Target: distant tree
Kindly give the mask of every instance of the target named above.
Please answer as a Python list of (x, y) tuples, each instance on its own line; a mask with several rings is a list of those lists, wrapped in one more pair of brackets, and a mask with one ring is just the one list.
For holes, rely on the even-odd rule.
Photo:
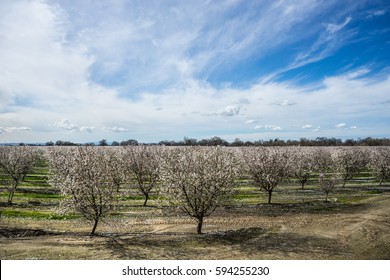
[(111, 146), (118, 146), (121, 144), (119, 142), (115, 141), (114, 140), (111, 144)]
[(135, 146), (139, 145), (138, 141), (133, 139), (128, 139), (130, 140), (123, 141), (119, 144), (122, 146)]
[(113, 208), (117, 186), (112, 179), (110, 159), (104, 151), (98, 147), (82, 146), (75, 148), (57, 148), (49, 151), (49, 163), (53, 174), (51, 180), (54, 186), (58, 187), (65, 198), (61, 205), (65, 211), (70, 210), (76, 211), (88, 220), (93, 221), (93, 227), (90, 235), (94, 235), (99, 221), (103, 217), (107, 215)]
[(9, 193), (7, 203), (12, 204), (13, 197), (16, 190), (20, 182), (21, 182), (25, 179), (26, 175), (32, 171), (38, 155), (36, 150), (34, 148), (27, 146), (12, 146), (8, 147), (0, 147), (0, 172), (4, 174), (9, 177), (10, 181)]
[(103, 139), (99, 141), (99, 146), (108, 146), (108, 144), (106, 139)]
[(72, 142), (68, 141), (57, 140), (55, 144), (57, 146), (76, 146), (78, 145)]
[(185, 146), (196, 146), (198, 144), (196, 139), (186, 137), (185, 136), (183, 141)]
[(240, 138), (235, 138), (235, 139), (231, 144), (231, 146), (238, 147), (244, 146), (244, 142), (239, 139)]
[(234, 180), (237, 171), (236, 160), (231, 153), (221, 147), (188, 147), (182, 148), (170, 149), (164, 157), (164, 161), (161, 174), (163, 183), (162, 191), (172, 204), (191, 217), (197, 219), (197, 233), (201, 235), (204, 217), (211, 215), (220, 204), (223, 198), (232, 191), (235, 184)]
[(277, 185), (290, 175), (290, 159), (287, 150), (283, 148), (265, 147), (258, 148), (243, 148), (242, 150), (243, 159), (246, 164), (249, 173), (253, 180), (255, 186), (259, 187), (259, 188), (268, 192), (268, 203), (271, 203), (272, 194)]
[(45, 146), (54, 146), (54, 142), (50, 141), (49, 141), (45, 143)]

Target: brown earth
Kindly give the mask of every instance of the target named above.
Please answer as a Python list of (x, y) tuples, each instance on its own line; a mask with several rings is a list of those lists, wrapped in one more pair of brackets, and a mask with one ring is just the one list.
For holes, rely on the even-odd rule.
[(204, 234), (200, 235), (195, 234), (195, 222), (182, 217), (163, 216), (158, 210), (149, 210), (156, 213), (155, 218), (147, 218), (106, 220), (98, 226), (99, 236), (89, 237), (90, 225), (79, 220), (65, 221), (31, 220), (26, 224), (26, 219), (2, 219), (0, 226), (0, 259), (7, 259), (390, 259), (390, 194), (386, 193), (354, 204), (346, 205), (342, 204), (317, 202), (288, 205), (284, 204), (262, 205), (221, 209), (205, 220)]

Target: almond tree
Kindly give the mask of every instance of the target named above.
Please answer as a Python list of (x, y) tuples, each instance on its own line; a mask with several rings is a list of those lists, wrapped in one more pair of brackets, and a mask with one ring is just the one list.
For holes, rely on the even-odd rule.
[(246, 165), (255, 185), (261, 189), (268, 192), (268, 202), (270, 205), (273, 191), (283, 180), (289, 176), (290, 172), (291, 161), (289, 155), (288, 150), (284, 148), (266, 147), (257, 147), (255, 148), (243, 148), (242, 151), (243, 159)]
[(128, 174), (126, 175), (132, 174), (137, 182), (137, 188), (142, 194), (145, 198), (143, 206), (146, 206), (150, 193), (157, 183), (158, 183), (159, 177), (160, 162), (159, 161), (159, 149), (155, 147), (140, 145), (142, 146), (132, 146), (124, 147), (123, 162)]
[(313, 154), (312, 155), (313, 150), (308, 148), (299, 147), (292, 150), (292, 175), (297, 178), (301, 184), (302, 191), (304, 188), (304, 186), (307, 182), (311, 174), (314, 172), (315, 168), (315, 163), (314, 159)]
[(0, 147), (0, 172), (8, 176), (10, 180), (10, 187), (8, 188), (9, 192), (7, 203), (12, 204), (13, 197), (16, 190), (19, 184), (25, 179), (26, 175), (32, 171), (38, 155), (36, 150), (34, 148), (27, 146), (14, 146), (10, 147)]
[(318, 147), (313, 150), (312, 154), (312, 158), (314, 166), (314, 171), (320, 174), (322, 173), (326, 174), (330, 172), (334, 172), (332, 170), (334, 169), (331, 150), (327, 147)]
[(390, 148), (388, 147), (374, 147), (376, 148), (372, 148), (372, 150), (370, 154), (369, 162), (369, 166), (372, 171), (374, 176), (376, 176), (380, 181), (379, 185), (381, 186), (384, 181), (390, 179)]
[(85, 146), (76, 148), (64, 147), (56, 147), (49, 152), (49, 161), (53, 175), (51, 179), (52, 183), (59, 188), (65, 199), (62, 205), (65, 210), (72, 210), (79, 213), (88, 220), (93, 221), (93, 227), (90, 235), (94, 235), (99, 221), (103, 217), (107, 215), (113, 208), (117, 186), (112, 178), (110, 174), (110, 157), (101, 149), (97, 147), (89, 147)]
[(234, 180), (237, 170), (237, 163), (235, 158), (232, 153), (221, 147), (187, 147), (183, 148), (168, 149), (165, 155), (161, 173), (161, 177), (163, 182), (162, 193), (169, 199), (170, 203), (191, 217), (197, 219), (197, 233), (201, 235), (204, 218), (212, 214), (221, 203), (224, 197), (232, 191), (235, 184)]
[(333, 192), (338, 182), (338, 179), (335, 177), (326, 178), (326, 175), (322, 173), (319, 176), (319, 185), (321, 190), (326, 194), (326, 198), (325, 201), (328, 202), (328, 199), (329, 193)]
[(366, 168), (367, 164), (368, 157), (364, 150), (359, 148), (338, 148), (333, 150), (332, 157), (336, 171), (338, 172), (343, 182), (342, 187), (345, 187), (346, 181), (351, 179), (357, 175), (365, 168)]
[(114, 183), (116, 187), (116, 191), (119, 195), (121, 185), (125, 184), (126, 183), (128, 179), (126, 167), (124, 161), (124, 157), (123, 153), (121, 149), (111, 148), (105, 148), (104, 151), (107, 159), (107, 163), (108, 175), (110, 178)]

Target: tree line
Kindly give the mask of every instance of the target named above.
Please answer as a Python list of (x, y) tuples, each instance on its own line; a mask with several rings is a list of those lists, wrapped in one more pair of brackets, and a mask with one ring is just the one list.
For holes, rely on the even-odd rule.
[(53, 141), (49, 141), (43, 144), (27, 144), (23, 143), (13, 144), (4, 144), (2, 145), (37, 146), (127, 146), (148, 145), (155, 146), (153, 145), (166, 146), (219, 146), (234, 147), (257, 146), (312, 146), (316, 147), (325, 146), (390, 146), (390, 138), (376, 138), (370, 137), (354, 139), (347, 139), (343, 140), (339, 138), (318, 137), (314, 139), (301, 138), (298, 140), (285, 140), (277, 138), (266, 140), (244, 141), (238, 138), (230, 142), (217, 136), (213, 137), (199, 140), (194, 138), (184, 137), (183, 140), (164, 140), (154, 143), (144, 143), (134, 139), (130, 139), (122, 141), (114, 141), (110, 142), (105, 139), (101, 139), (100, 141), (96, 142), (79, 143), (68, 141), (58, 140), (54, 142)]

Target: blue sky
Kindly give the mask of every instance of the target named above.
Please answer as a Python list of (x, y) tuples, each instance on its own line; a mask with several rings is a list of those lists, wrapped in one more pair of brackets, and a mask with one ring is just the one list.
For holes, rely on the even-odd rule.
[(1, 0), (0, 5), (0, 143), (13, 142), (41, 142), (61, 140), (87, 142), (103, 139), (120, 141), (130, 139), (146, 142), (165, 140), (180, 140), (186, 137), (201, 139), (218, 136), (231, 141), (238, 137), (243, 140), (331, 137), (343, 138), (390, 137), (390, 5), (388, 1), (317, 1), (313, 0), (287, 1), (201, 1), (153, 1), (117, 0), (109, 1)]

